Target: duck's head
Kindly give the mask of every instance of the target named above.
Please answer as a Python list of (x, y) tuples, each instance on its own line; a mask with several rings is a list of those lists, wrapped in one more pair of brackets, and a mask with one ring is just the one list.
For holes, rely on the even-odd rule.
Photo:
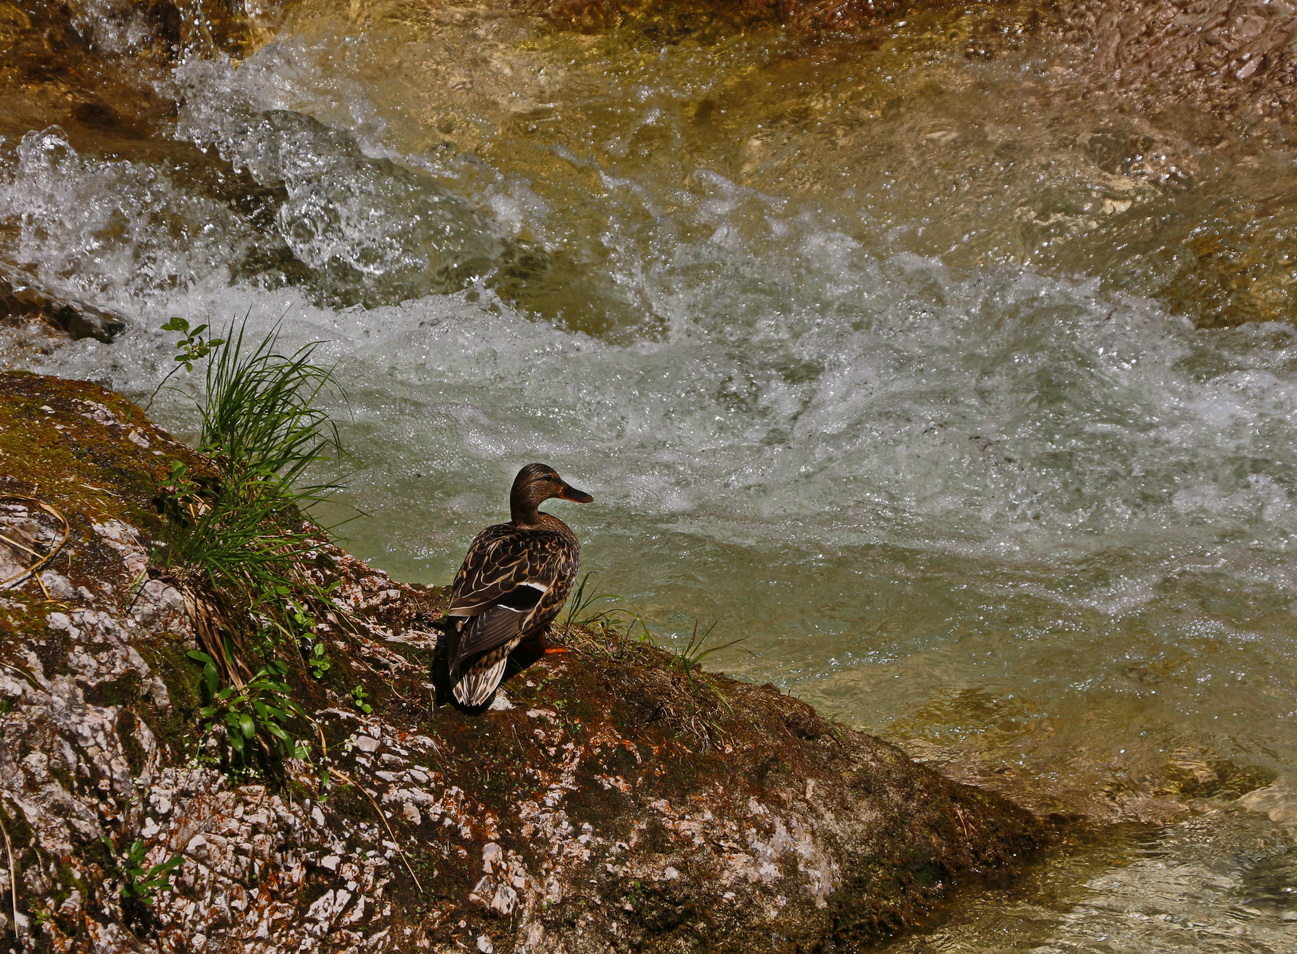
[(547, 465), (537, 463), (524, 466), (518, 473), (513, 484), (510, 497), (512, 517), (515, 523), (531, 523), (539, 505), (548, 499), (557, 498), (583, 503), (589, 502), (593, 499), (591, 495), (573, 487), (563, 480), (555, 470)]

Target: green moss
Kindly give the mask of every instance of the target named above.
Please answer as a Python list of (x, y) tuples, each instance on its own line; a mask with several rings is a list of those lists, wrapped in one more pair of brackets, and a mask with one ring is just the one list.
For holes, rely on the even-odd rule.
[(106, 707), (123, 707), (131, 705), (139, 701), (141, 694), (141, 677), (138, 671), (129, 671), (118, 679), (105, 682), (88, 688), (85, 693), (86, 702), (91, 705)]
[(333, 785), (325, 807), (327, 814), (355, 822), (381, 825), (369, 800), (353, 786), (341, 783)]
[(186, 655), (184, 647), (177, 641), (158, 640), (137, 644), (137, 648), (154, 674), (160, 678), (166, 687), (172, 706), (161, 709), (149, 705), (141, 714), (158, 744), (176, 754), (186, 754), (194, 751), (198, 735), (198, 711), (202, 704), (199, 684), (200, 670)]
[(66, 631), (46, 629), (44, 633), (33, 637), (27, 648), (38, 658), (46, 678), (70, 672), (69, 658), (75, 642)]
[(933, 860), (929, 859), (919, 864), (911, 870), (910, 875), (915, 885), (922, 888), (934, 887), (942, 883), (946, 878), (945, 867)]
[(602, 784), (595, 776), (603, 772), (594, 767), (579, 772), (576, 781), (576, 787), (567, 796), (568, 811), (578, 817), (586, 819), (600, 831), (604, 837), (614, 841), (629, 839), (633, 832), (638, 811), (638, 806), (635, 801), (615, 787), (605, 789)]
[(128, 710), (120, 714), (118, 726), (118, 736), (121, 741), (125, 755), (133, 776), (141, 775), (147, 763), (147, 752), (139, 741), (136, 715)]
[(46, 614), (35, 610), (29, 602), (8, 597), (0, 602), (0, 659), (13, 664), (18, 664), (21, 658), (16, 652), (18, 648), (28, 646), (37, 634), (43, 633), (46, 627)]
[[(0, 372), (0, 492), (27, 494), (53, 506), (73, 519), (78, 513), (93, 521), (128, 517), (147, 526), (158, 523), (151, 504), (165, 456), (141, 455), (138, 445), (120, 438), (133, 428), (150, 441), (183, 456), (186, 450), (169, 442), (144, 417), (141, 411), (124, 398), (90, 383), (47, 378), (20, 372)], [(123, 427), (110, 429), (86, 416), (90, 410), (83, 401), (104, 405)], [(54, 431), (60, 439), (50, 439)]]
[(18, 850), (35, 843), (35, 831), (20, 812), (15, 812), (6, 802), (0, 801), (0, 816), (3, 816), (9, 835), (15, 849)]

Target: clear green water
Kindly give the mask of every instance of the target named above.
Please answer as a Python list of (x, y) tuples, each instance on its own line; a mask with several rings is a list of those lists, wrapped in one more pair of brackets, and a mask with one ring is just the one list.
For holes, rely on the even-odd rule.
[[(776, 682), (843, 719), (1050, 807), (1124, 823), (1051, 859), (1023, 888), (978, 903), (902, 949), (917, 951), (1296, 951), (1297, 669), (1292, 650), (1297, 521), (1297, 336), (1291, 311), (1292, 159), (1279, 132), (1243, 137), (1190, 106), (1134, 112), (1046, 43), (1008, 44), (989, 61), (960, 55), (981, 14), (932, 13), (855, 40), (816, 44), (775, 32), (638, 28), (589, 37), (465, 6), (375, 5), (358, 21), (320, 4), (239, 68), (197, 60), (162, 83), (181, 106), (172, 136), (217, 153), (281, 197), (261, 216), (213, 197), (180, 169), (75, 151), (53, 129), (0, 144), (0, 251), (62, 289), (126, 314), (133, 330), (111, 347), (82, 342), (43, 357), (10, 343), (5, 362), (96, 378), (143, 394), (168, 366), (167, 342), (154, 330), (170, 314), (268, 327), (282, 314), (293, 340), (324, 339), (348, 392), (343, 429), (360, 462), (347, 498), (368, 513), (347, 527), (354, 551), (406, 579), (447, 582), (474, 531), (504, 515), (507, 486), (518, 465), (545, 460), (597, 499), (591, 506), (552, 505), (580, 533), (594, 583), (649, 619), (662, 643), (682, 643), (697, 618), (742, 643), (710, 661), (748, 679)], [(183, 401), (160, 409), (182, 426)]]

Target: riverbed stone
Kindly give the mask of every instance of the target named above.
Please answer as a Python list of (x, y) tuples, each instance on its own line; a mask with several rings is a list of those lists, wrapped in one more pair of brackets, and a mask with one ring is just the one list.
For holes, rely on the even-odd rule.
[[(401, 583), (348, 554), (314, 528), (313, 571), (351, 615), (350, 625), (318, 624), (333, 666), (321, 681), (297, 662), (286, 678), (315, 724), (292, 727), (315, 750), (267, 774), (229, 772), (201, 728), (198, 665), (184, 655), (197, 641), (183, 601), (164, 578), (146, 579), (163, 528), (155, 497), (171, 459), (202, 469), (203, 460), (157, 428), (125, 399), (90, 384), (9, 372), (0, 376), (0, 494), (9, 516), (40, 501), (66, 518), (71, 531), (44, 571), (67, 581), (51, 590), (29, 575), (0, 590), (0, 948), (89, 952), (451, 951), (546, 952), (844, 950), (920, 922), (957, 891), (1022, 864), (1046, 836), (1042, 822), (998, 795), (946, 780), (887, 743), (831, 722), (781, 690), (680, 668), (679, 660), (653, 647), (578, 628), (554, 634), (571, 652), (538, 660), (505, 682), (513, 706), (469, 715), (446, 703), (436, 660), (447, 591)], [(143, 900), (122, 893), (144, 871), (178, 857), (183, 861)], [(356, 711), (351, 691), (365, 685), (373, 712)], [(134, 433), (164, 454), (141, 454)], [(127, 852), (141, 842), (134, 872)]]

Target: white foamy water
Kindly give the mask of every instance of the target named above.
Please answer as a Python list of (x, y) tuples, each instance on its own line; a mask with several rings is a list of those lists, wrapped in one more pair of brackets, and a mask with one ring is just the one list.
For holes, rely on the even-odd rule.
[[(1087, 165), (1055, 135), (993, 130), (967, 144), (977, 116), (1030, 113), (1042, 71), (1030, 61), (913, 65), (904, 56), (839, 50), (811, 70), (835, 96), (810, 112), (787, 39), (760, 36), (656, 49), (643, 36), (604, 41), (551, 33), (531, 22), (387, 23), (360, 40), (328, 17), (304, 23), (240, 67), (192, 62), (167, 83), (182, 103), (174, 134), (236, 170), (251, 197), (233, 201), (195, 169), (78, 152), (54, 129), (0, 145), (0, 251), (58, 291), (124, 313), (132, 327), (113, 345), (82, 342), (41, 357), (11, 345), (4, 360), (147, 394), (170, 366), (170, 344), (156, 329), (171, 313), (218, 324), (246, 315), (254, 331), (283, 320), (290, 344), (320, 339), (349, 397), (336, 408), (359, 464), (346, 498), (368, 514), (345, 528), (355, 552), (405, 578), (446, 583), (476, 529), (503, 516), (508, 483), (519, 465), (542, 459), (596, 498), (591, 506), (552, 505), (580, 533), (594, 584), (648, 617), (664, 644), (685, 639), (695, 618), (745, 642), (712, 661), (751, 679), (778, 682), (854, 725), (948, 747), (1094, 809), (1141, 818), (1143, 800), (1210, 808), (1200, 819), (1070, 848), (1021, 892), (910, 945), (916, 950), (1166, 951), (1294, 949), (1286, 929), (1297, 916), (1287, 780), (1297, 773), (1297, 671), (1291, 652), (1297, 488), (1297, 334), (1287, 322), (1203, 329), (1152, 284), (1129, 279), (1132, 257), (1102, 270), (1106, 215), (1202, 207), (1209, 188)], [(1066, 101), (1052, 128), (1103, 130), (1129, 120)], [(1024, 255), (953, 248), (957, 227), (977, 242), (1015, 228)], [(852, 94), (869, 103), (884, 70), (902, 104), (844, 119)], [(1213, 189), (1210, 169), (1187, 132), (1163, 129), (1158, 148), (1185, 154)], [(155, 411), (182, 432), (190, 419), (183, 396), (163, 392)], [(989, 160), (1006, 142), (1030, 156), (988, 179)], [(962, 125), (951, 90), (981, 91)], [(771, 83), (749, 97), (752, 71), (765, 69)]]

